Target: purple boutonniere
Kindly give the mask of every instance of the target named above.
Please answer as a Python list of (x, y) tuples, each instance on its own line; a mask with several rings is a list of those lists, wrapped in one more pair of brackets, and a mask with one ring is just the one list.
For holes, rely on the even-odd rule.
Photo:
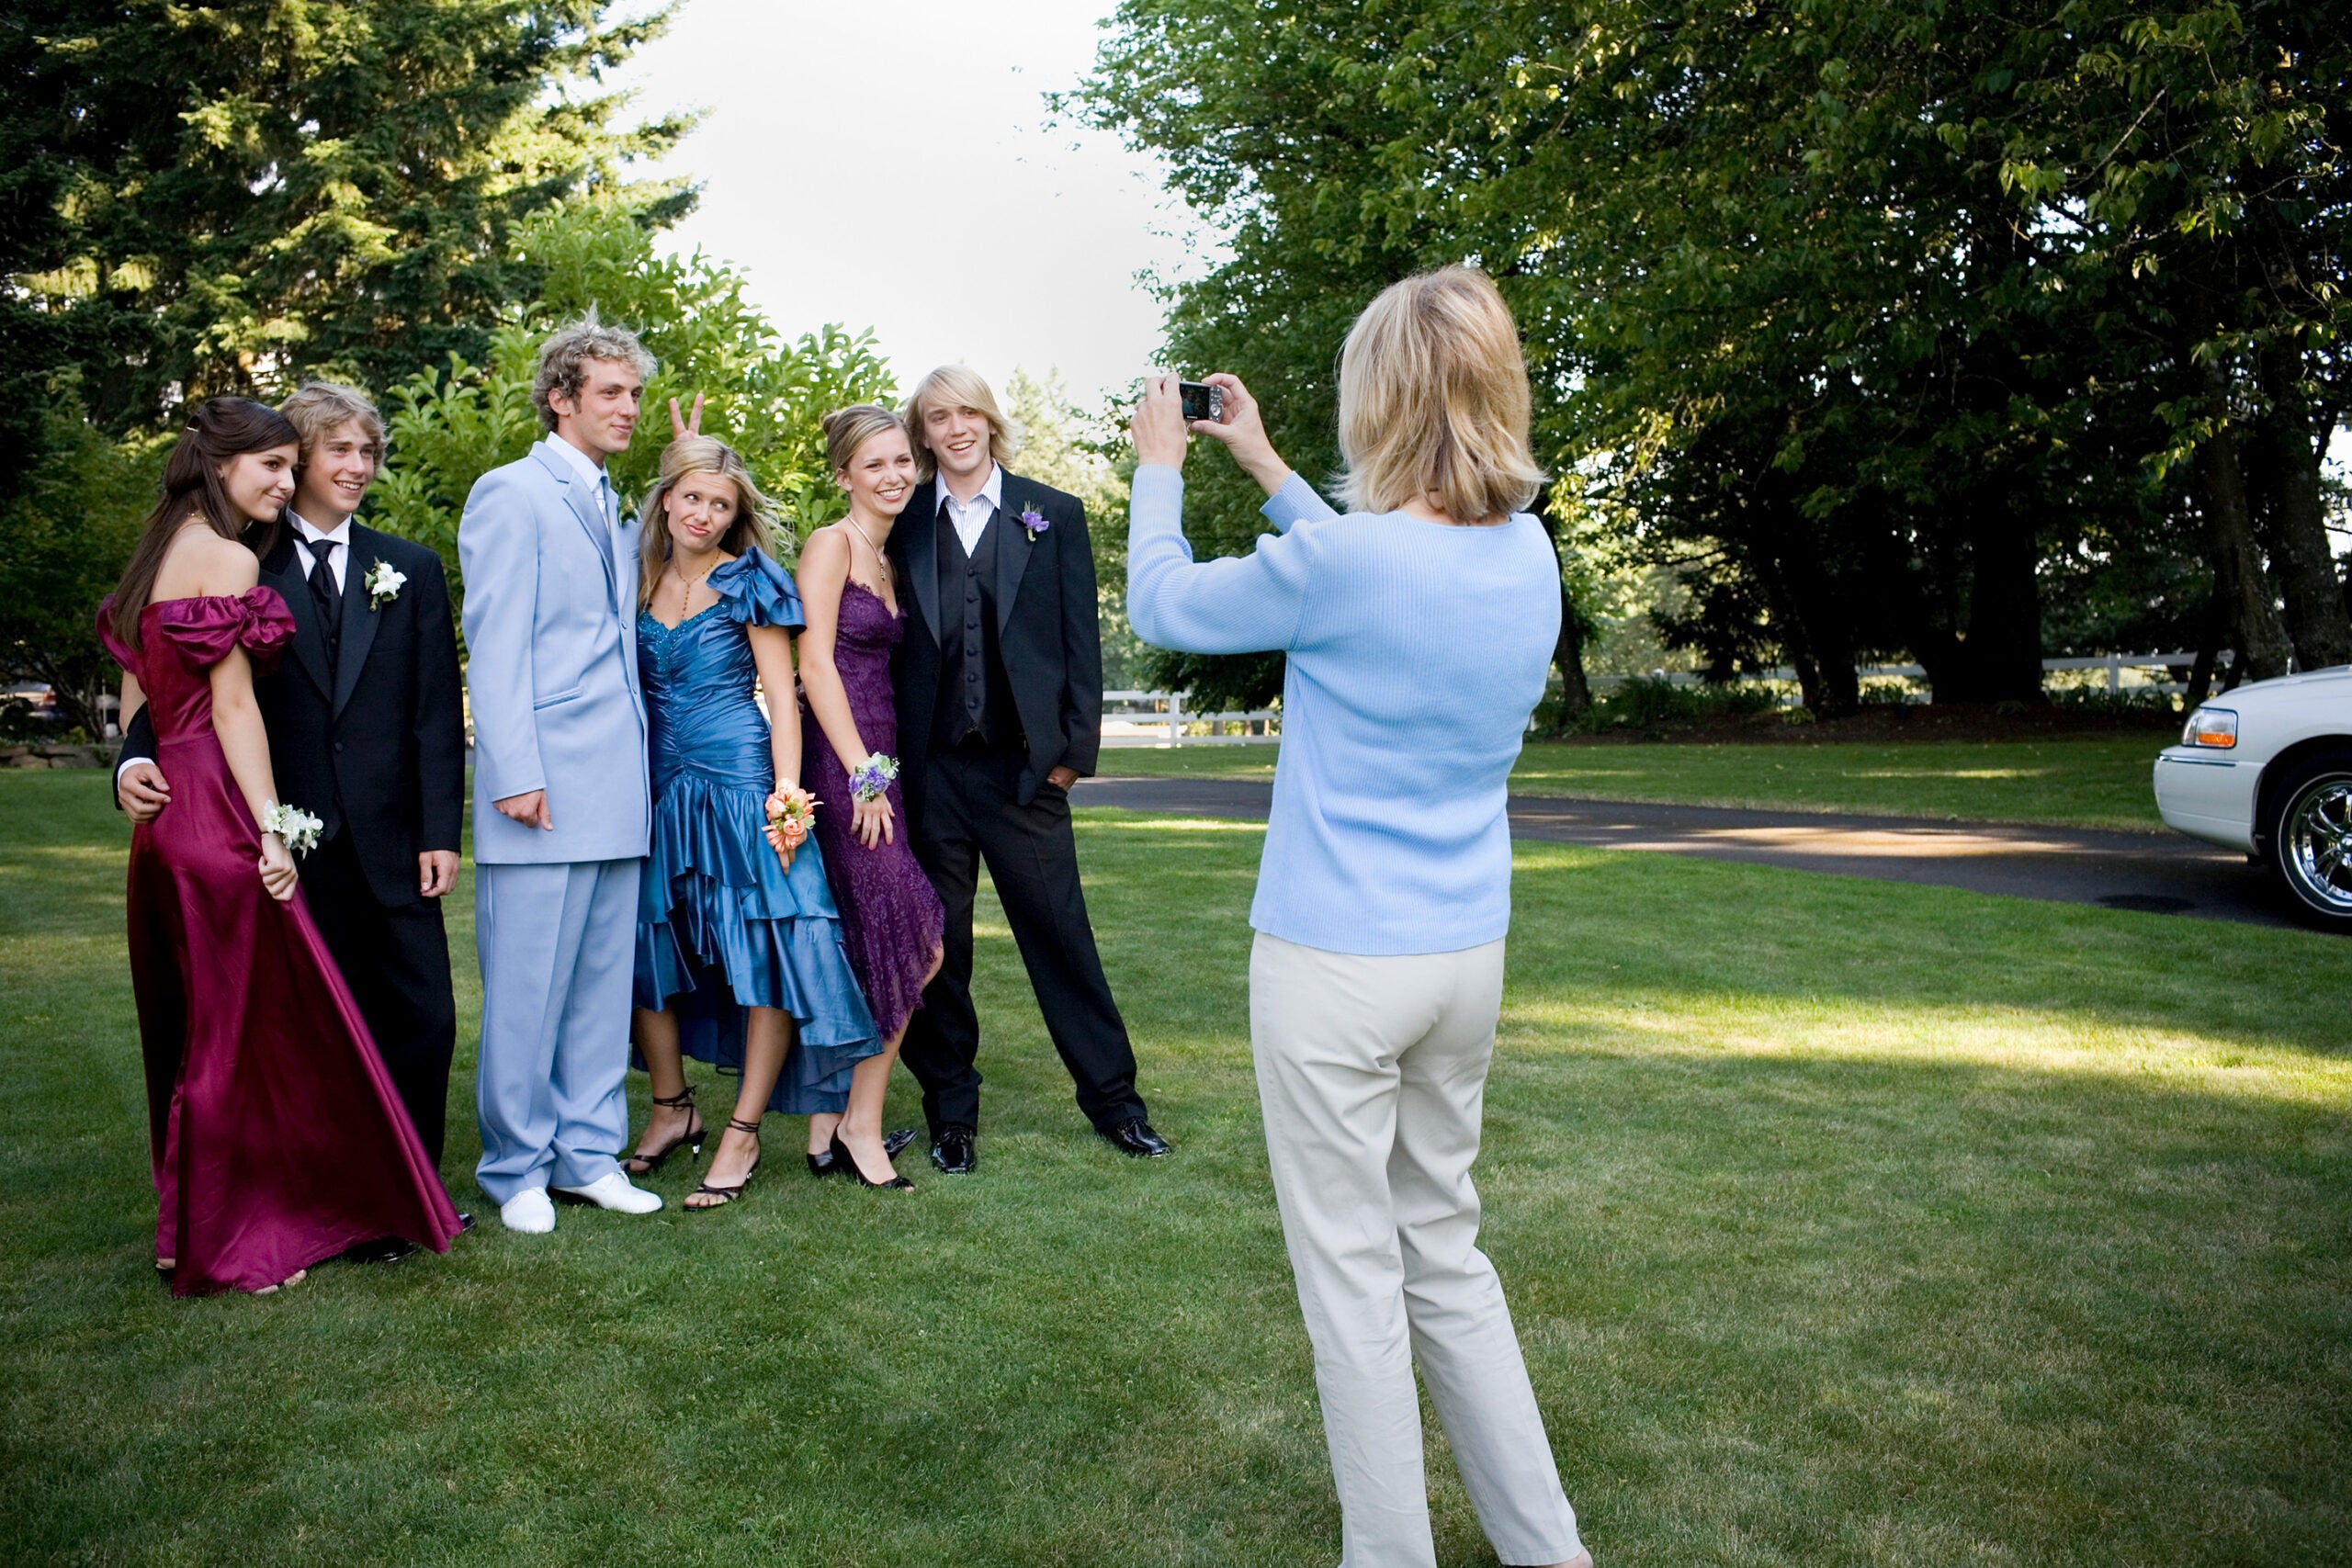
[(1019, 521), (1033, 541), (1046, 531), (1050, 525), (1049, 521), (1033, 507), (1024, 510), (1019, 516)]

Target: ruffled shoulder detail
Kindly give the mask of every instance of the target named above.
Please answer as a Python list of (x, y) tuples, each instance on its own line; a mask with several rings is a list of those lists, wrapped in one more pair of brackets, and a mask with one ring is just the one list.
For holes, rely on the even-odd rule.
[(202, 596), (168, 601), (148, 608), (163, 638), (194, 667), (206, 668), (224, 658), (232, 648), (243, 647), (262, 671), (272, 670), (295, 635), (296, 624), (282, 596), (273, 588), (258, 585), (237, 596)]
[(103, 646), (117, 664), (127, 670), (135, 670), (136, 653), (117, 637), (113, 623), (114, 608), (114, 595), (108, 593), (101, 602), (96, 611), (96, 629)]
[(722, 612), (729, 619), (746, 626), (798, 628), (806, 625), (800, 600), (791, 574), (754, 547), (735, 559), (711, 571), (706, 582), (719, 596)]

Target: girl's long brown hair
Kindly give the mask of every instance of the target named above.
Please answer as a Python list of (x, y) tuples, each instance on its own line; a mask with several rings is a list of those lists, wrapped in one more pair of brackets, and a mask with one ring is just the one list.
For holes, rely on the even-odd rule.
[(161, 499), (148, 518), (114, 596), (112, 615), (116, 637), (130, 648), (139, 648), (139, 623), (173, 537), (191, 516), (199, 517), (222, 537), (242, 542), (265, 559), (278, 542), (281, 518), (254, 523), (237, 513), (220, 483), (220, 466), (239, 455), (301, 444), (294, 426), (275, 410), (251, 399), (227, 396), (209, 399), (198, 407), (165, 464)]

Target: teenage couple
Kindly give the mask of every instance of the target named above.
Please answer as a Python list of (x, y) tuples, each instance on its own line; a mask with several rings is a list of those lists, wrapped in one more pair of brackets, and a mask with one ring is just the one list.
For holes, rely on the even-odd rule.
[(440, 900), (456, 882), (465, 747), (458, 653), (442, 566), (434, 551), (352, 521), (380, 462), (384, 431), (374, 407), (352, 389), (312, 382), (276, 411), (243, 398), (216, 398), (198, 407), (165, 466), (164, 491), (98, 629), (125, 672), (118, 801), (134, 823), (127, 904), (159, 1203), (155, 1262), (177, 1293), (274, 1289), (329, 1256), (394, 1258), (419, 1244), (440, 1249), (464, 1226), (437, 1179), (456, 1021)]
[[(1094, 761), (1100, 736), (1100, 664), (1094, 579), (1080, 502), (1002, 470), (1013, 436), (984, 381), (959, 367), (927, 376), (902, 415), (865, 404), (828, 416), (828, 462), (851, 500), (848, 517), (808, 539), (797, 584), (773, 558), (763, 498), (739, 457), (680, 416), (640, 521), (624, 518), (605, 465), (631, 442), (651, 360), (631, 333), (588, 320), (560, 330), (543, 346), (535, 389), (548, 438), (474, 487), (459, 533), (476, 750), (477, 931), (485, 992), (479, 1084), (482, 1185), (511, 1229), (552, 1229), (554, 1196), (647, 1213), (662, 1200), (630, 1181), (707, 1134), (682, 1071), (687, 1055), (741, 1072), (737, 1101), (690, 1209), (718, 1208), (740, 1196), (758, 1166), (761, 1116), (770, 1110), (809, 1115), (808, 1167), (878, 1188), (904, 1188), (880, 1121), (890, 1061), (901, 1053), (922, 1085), (934, 1165), (951, 1174), (977, 1168), (978, 1023), (970, 998), (972, 908), (979, 863), (987, 862), (1055, 1041), (1095, 1129), (1130, 1156), (1165, 1154), (1136, 1090), (1133, 1050), (1100, 966), (1080, 886), (1066, 791)], [(631, 1038), (651, 1077), (654, 1110), (627, 1166), (625, 1071)]]

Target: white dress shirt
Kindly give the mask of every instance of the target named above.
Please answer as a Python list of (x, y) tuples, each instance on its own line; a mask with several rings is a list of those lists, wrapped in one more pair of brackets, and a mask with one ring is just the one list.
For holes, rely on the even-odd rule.
[(566, 459), (575, 473), (595, 491), (604, 515), (609, 526), (617, 521), (617, 509), (615, 492), (606, 469), (572, 444), (553, 434), (548, 434), (544, 442)]
[(293, 540), (300, 566), (300, 574), (307, 581), (316, 564), (316, 552), (310, 547), (311, 540), (323, 540), (339, 547), (331, 552), (330, 567), (338, 595), (344, 592), (349, 570), (352, 538), (351, 522), (347, 517), (333, 530), (322, 529), (288, 509), (288, 515), (293, 525)]
[(944, 473), (939, 475), (939, 491), (963, 548), (967, 557), (975, 552), (988, 524), (1001, 505), (1002, 469), (992, 462), (988, 478), (980, 491), (968, 502), (960, 501), (948, 490)]

